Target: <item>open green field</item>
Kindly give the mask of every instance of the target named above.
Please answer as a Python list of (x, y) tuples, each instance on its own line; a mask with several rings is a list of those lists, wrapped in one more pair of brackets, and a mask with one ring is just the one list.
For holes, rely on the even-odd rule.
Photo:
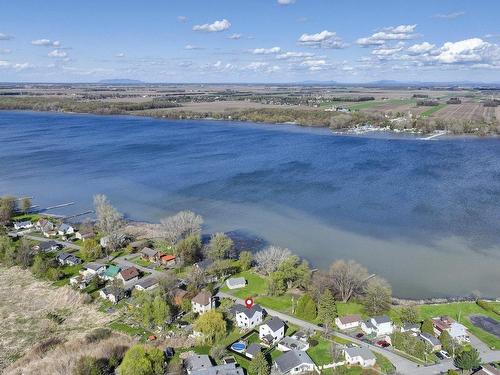
[(318, 345), (314, 346), (315, 347), (310, 347), (307, 353), (315, 363), (319, 366), (325, 365), (331, 363), (332, 361), (330, 353), (330, 348), (333, 343), (329, 340), (319, 336), (317, 336), (314, 338), (318, 340)]
[(446, 103), (442, 103), (429, 109), (421, 113), (421, 116), (424, 117), (428, 117), (432, 115), (438, 111), (446, 107), (447, 105)]

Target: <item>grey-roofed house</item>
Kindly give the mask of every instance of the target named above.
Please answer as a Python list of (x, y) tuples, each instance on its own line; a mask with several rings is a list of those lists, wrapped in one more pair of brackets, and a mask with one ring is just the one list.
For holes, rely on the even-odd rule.
[(420, 333), (418, 337), (428, 346), (431, 348), (433, 352), (441, 350), (442, 346), (440, 341), (435, 337), (432, 335), (422, 332), (424, 333)]
[(141, 251), (141, 257), (145, 260), (147, 260), (151, 262), (155, 262), (159, 260), (159, 257), (160, 255), (158, 251), (148, 247), (144, 247)]
[(155, 277), (151, 276), (152, 277), (147, 277), (140, 280), (134, 285), (135, 289), (142, 291), (148, 290), (152, 290), (158, 286), (158, 281)]
[(310, 346), (308, 342), (307, 341), (303, 341), (293, 337), (285, 336), (278, 343), (277, 349), (284, 352), (292, 350), (306, 351), (308, 350)]
[(209, 356), (207, 355), (198, 355), (196, 354), (189, 357), (184, 360), (184, 366), (188, 374), (190, 374), (196, 371), (213, 367), (212, 361), (211, 361)]
[(60, 236), (69, 235), (67, 234), (72, 234), (75, 232), (73, 227), (70, 225), (65, 223), (61, 223), (57, 230), (57, 231)]
[(376, 336), (389, 335), (393, 333), (393, 326), (392, 322), (388, 316), (377, 316), (371, 318), (368, 320), (361, 323), (361, 329), (367, 334), (373, 334)]
[(229, 364), (225, 364), (209, 367), (211, 368), (202, 369), (191, 372), (191, 375), (244, 375), (244, 372), (242, 368), (238, 367), (233, 363)]
[(292, 374), (292, 375), (311, 372), (315, 371), (316, 366), (310, 357), (304, 352), (296, 350), (292, 350), (285, 353), (280, 356), (275, 360), (274, 365), (282, 374)]
[(57, 243), (56, 242), (51, 240), (52, 241), (48, 241), (40, 242), (37, 246), (36, 244), (35, 249), (40, 251), (45, 252), (55, 251), (62, 247), (62, 246)]
[(404, 323), (400, 328), (401, 332), (411, 332), (415, 333), (415, 334), (420, 332), (420, 325), (418, 324), (408, 323)]
[(356, 347), (351, 347), (344, 349), (344, 353), (345, 357), (347, 363), (351, 365), (359, 365), (362, 367), (370, 367), (374, 366), (376, 362), (376, 358), (374, 354), (370, 350), (366, 348)]
[(271, 319), (263, 323), (259, 328), (259, 338), (264, 342), (269, 345), (273, 345), (279, 341), (284, 337), (285, 329), (285, 324), (280, 318), (276, 317), (272, 317)]
[(252, 328), (262, 323), (264, 314), (264, 312), (260, 305), (256, 304), (249, 308), (240, 304), (236, 304), (232, 307), (231, 311), (235, 316), (236, 325), (241, 328), (247, 329), (248, 328)]
[(106, 266), (103, 264), (96, 262), (90, 262), (90, 263), (85, 264), (83, 273), (86, 274), (93, 276), (94, 275), (103, 275), (106, 270)]
[(227, 285), (229, 289), (237, 289), (242, 288), (246, 286), (246, 279), (243, 277), (238, 277), (236, 278), (230, 278), (226, 280), (226, 285)]
[(33, 223), (31, 221), (27, 220), (26, 221), (14, 222), (14, 229), (17, 230), (24, 229), (28, 229), (33, 227)]
[(63, 252), (57, 255), (56, 258), (59, 264), (64, 265), (74, 265), (82, 263), (81, 259), (71, 254)]
[(99, 294), (102, 298), (107, 299), (113, 303), (115, 304), (119, 302), (121, 299), (125, 298), (126, 295), (124, 290), (120, 288), (112, 286), (108, 287), (106, 287), (100, 290)]
[(259, 344), (255, 343), (253, 343), (246, 349), (245, 354), (248, 358), (253, 359), (253, 358), (256, 354), (262, 350), (262, 348)]

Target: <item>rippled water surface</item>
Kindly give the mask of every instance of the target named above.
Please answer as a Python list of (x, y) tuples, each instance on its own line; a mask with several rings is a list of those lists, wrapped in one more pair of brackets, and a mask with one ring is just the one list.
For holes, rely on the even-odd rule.
[(488, 296), (500, 296), (500, 139), (460, 139), (429, 141), (405, 138), (377, 138), (336, 136), (325, 130), (290, 126), (201, 121), (169, 121), (144, 118), (54, 114), (25, 112), (0, 112), (0, 194), (29, 195), (35, 197), (36, 204), (47, 205), (75, 201), (75, 205), (53, 213), (74, 213), (91, 208), (92, 195), (98, 192), (106, 193), (115, 205), (133, 219), (155, 221), (180, 209), (188, 208), (203, 214), (207, 231), (241, 231), (289, 248), (308, 259), (317, 267), (325, 267), (336, 258), (354, 258), (390, 281), (397, 295), (409, 297), (467, 294), (477, 290)]

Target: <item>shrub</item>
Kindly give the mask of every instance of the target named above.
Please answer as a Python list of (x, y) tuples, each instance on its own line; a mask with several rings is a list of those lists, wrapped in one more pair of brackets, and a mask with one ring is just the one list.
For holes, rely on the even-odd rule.
[(83, 356), (78, 359), (75, 365), (73, 372), (74, 375), (100, 375), (104, 373), (100, 367), (98, 362), (96, 358), (88, 356)]
[(106, 328), (98, 328), (94, 330), (87, 334), (85, 338), (88, 343), (94, 343), (110, 337), (111, 333), (111, 330)]

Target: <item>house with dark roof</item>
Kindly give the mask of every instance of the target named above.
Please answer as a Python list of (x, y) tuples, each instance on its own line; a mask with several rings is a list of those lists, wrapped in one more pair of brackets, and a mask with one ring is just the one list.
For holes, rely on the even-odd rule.
[(260, 305), (254, 304), (251, 308), (247, 308), (247, 307), (240, 304), (236, 304), (232, 307), (231, 311), (235, 316), (235, 321), (237, 326), (244, 329), (253, 328), (262, 323), (264, 314), (264, 312)]
[(139, 277), (140, 274), (138, 269), (137, 268), (132, 266), (121, 270), (117, 276), (117, 278), (123, 281), (123, 283), (130, 283), (138, 281)]
[(124, 290), (120, 288), (112, 286), (108, 287), (105, 287), (99, 291), (99, 295), (103, 298), (108, 300), (115, 304), (117, 303), (124, 298), (125, 298), (126, 294)]
[(95, 233), (92, 231), (79, 231), (75, 233), (75, 238), (83, 241), (84, 242), (87, 240), (95, 237)]
[(189, 375), (196, 371), (213, 367), (212, 361), (211, 361), (209, 356), (207, 355), (200, 355), (196, 354), (184, 359), (184, 367)]
[(73, 227), (70, 225), (65, 223), (61, 223), (63, 224), (60, 224), (57, 230), (58, 234), (61, 236), (72, 234), (75, 232), (74, 227)]
[(419, 334), (418, 338), (423, 341), (426, 345), (428, 347), (434, 352), (441, 350), (442, 346), (440, 341), (435, 337), (434, 336), (424, 332), (423, 332)]
[(393, 333), (393, 326), (392, 322), (388, 316), (377, 316), (369, 319), (361, 323), (361, 328), (363, 332), (369, 335), (381, 336), (385, 335), (389, 335)]
[(215, 308), (215, 302), (213, 298), (211, 293), (207, 291), (202, 291), (196, 295), (191, 301), (192, 305), (192, 310), (193, 312), (201, 314)]
[(33, 227), (33, 223), (31, 221), (27, 220), (26, 221), (14, 222), (14, 229), (17, 230), (25, 229), (29, 229)]
[(140, 252), (142, 260), (143, 259), (152, 262), (157, 262), (159, 259), (160, 254), (158, 251), (148, 247), (144, 247)]
[(292, 350), (283, 354), (275, 359), (274, 365), (283, 375), (289, 374), (293, 375), (312, 372), (316, 370), (315, 364), (306, 352), (296, 350)]
[(353, 315), (348, 315), (341, 317), (339, 317), (335, 318), (335, 323), (340, 330), (346, 330), (355, 328), (360, 326), (360, 325), (362, 321), (361, 316), (357, 314), (351, 314)]
[(498, 368), (493, 367), (492, 365), (486, 364), (481, 366), (481, 369), (480, 369), (472, 374), (475, 375), (500, 375), (500, 367)]
[(56, 251), (63, 247), (59, 244), (54, 241), (50, 240), (51, 241), (47, 241), (41, 242), (37, 245), (34, 246), (34, 249), (43, 252), (47, 252)]
[(80, 272), (86, 276), (91, 277), (96, 275), (101, 276), (105, 273), (106, 269), (106, 265), (96, 262), (91, 262), (84, 265), (84, 270)]
[(344, 353), (347, 364), (354, 365), (358, 365), (362, 367), (373, 367), (376, 363), (376, 357), (369, 349), (360, 347), (349, 347), (344, 349)]
[(271, 319), (263, 323), (259, 328), (259, 337), (262, 341), (268, 345), (273, 345), (279, 341), (284, 337), (285, 329), (285, 324), (280, 318), (276, 317), (272, 317)]
[(153, 289), (157, 287), (158, 285), (158, 281), (155, 277), (151, 276), (144, 278), (140, 280), (134, 285), (135, 289), (139, 290), (140, 291), (148, 291)]
[(57, 255), (56, 258), (59, 264), (63, 265), (75, 265), (80, 264), (82, 263), (81, 259), (71, 254), (63, 252)]
[(262, 351), (262, 347), (258, 344), (256, 343), (252, 343), (245, 351), (245, 356), (251, 359), (253, 359), (253, 358), (257, 353)]

